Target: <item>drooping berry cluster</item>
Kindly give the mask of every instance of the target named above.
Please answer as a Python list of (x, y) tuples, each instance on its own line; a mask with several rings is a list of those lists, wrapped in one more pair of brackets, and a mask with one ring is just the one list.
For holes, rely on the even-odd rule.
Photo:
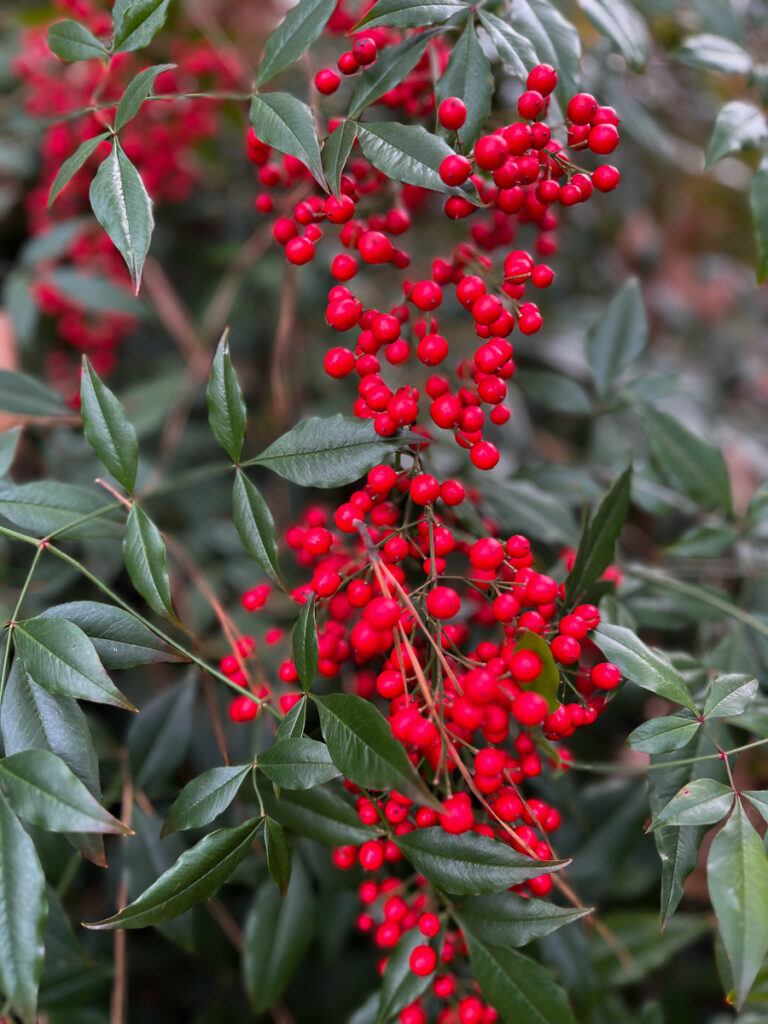
[[(435, 258), (429, 278), (410, 277), (410, 255), (397, 245), (421, 209), (432, 201), (434, 192), (404, 185), (393, 199), (392, 182), (354, 150), (341, 181), (340, 195), (322, 196), (300, 161), (285, 156), (281, 166), (251, 129), (247, 148), (266, 190), (256, 198), (257, 209), (268, 214), (274, 207), (273, 190), (291, 188), (304, 181), (306, 194), (293, 207), (293, 215), (276, 218), (272, 230), (291, 264), (311, 263), (326, 233), (334, 233), (342, 250), (332, 256), (330, 267), (335, 283), (328, 292), (326, 321), (337, 333), (356, 332), (355, 344), (329, 348), (323, 365), (331, 378), (359, 377), (354, 415), (371, 419), (378, 434), (389, 437), (405, 426), (426, 433), (429, 426), (450, 431), (478, 469), (492, 469), (498, 461), (498, 450), (484, 434), (489, 424), (500, 426), (510, 417), (504, 401), (515, 365), (509, 337), (515, 328), (527, 336), (539, 331), (544, 320), (527, 290), (548, 288), (555, 278), (552, 268), (523, 248), (508, 248), (527, 223), (539, 230), (533, 248), (539, 256), (555, 252), (556, 205), (567, 207), (590, 199), (594, 187), (607, 192), (618, 184), (619, 171), (605, 164), (590, 173), (576, 167), (543, 120), (558, 76), (548, 64), (533, 69), (518, 103), (519, 120), (478, 139), (471, 154), (454, 153), (444, 158), (438, 171), (444, 183), (458, 192), (445, 200), (444, 211), (451, 220), (474, 217), (467, 239), (458, 241), (448, 259)], [(592, 96), (581, 92), (568, 103), (568, 145), (604, 154), (615, 148), (618, 119), (612, 108), (599, 107)], [(384, 310), (366, 307), (351, 283), (363, 267), (385, 267), (401, 291), (402, 301)], [(478, 343), (472, 353), (441, 333), (436, 313), (452, 296), (469, 314)], [(417, 383), (391, 388), (382, 375), (382, 358), (393, 367), (414, 361), (422, 367), (448, 370)], [(441, 102), (437, 119), (460, 142), (467, 109), (458, 97)]]

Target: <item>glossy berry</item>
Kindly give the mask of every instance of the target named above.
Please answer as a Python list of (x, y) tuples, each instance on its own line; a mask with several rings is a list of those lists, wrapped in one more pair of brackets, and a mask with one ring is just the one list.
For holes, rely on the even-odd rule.
[(449, 619), (456, 615), (460, 609), (461, 605), (458, 593), (450, 587), (439, 585), (432, 588), (426, 596), (426, 607), (429, 614), (438, 619)]
[(439, 168), (439, 173), (443, 182), (451, 186), (458, 186), (464, 183), (469, 177), (472, 172), (472, 163), (465, 157), (457, 154), (453, 154), (444, 158), (441, 162)]
[(332, 69), (324, 69), (317, 73), (315, 77), (315, 85), (319, 93), (323, 95), (331, 95), (338, 89), (340, 82), (340, 78)]
[(578, 125), (586, 125), (590, 123), (597, 110), (597, 102), (591, 94), (585, 93), (579, 93), (572, 97), (569, 102), (566, 110), (567, 116), (572, 123)]
[(555, 70), (551, 65), (545, 64), (540, 64), (533, 68), (529, 74), (527, 80), (526, 85), (529, 90), (535, 90), (544, 96), (551, 94), (557, 83), (557, 74)]
[(588, 145), (591, 151), (599, 155), (606, 155), (612, 152), (618, 144), (619, 140), (619, 134), (617, 129), (614, 125), (606, 123), (597, 125), (591, 129), (588, 138)]
[(520, 96), (517, 106), (520, 117), (529, 120), (536, 120), (543, 110), (545, 103), (544, 98), (541, 93), (535, 90), (529, 89)]
[(375, 61), (377, 54), (377, 46), (375, 40), (369, 36), (364, 36), (357, 39), (353, 45), (352, 52), (356, 61), (359, 66), (367, 66)]
[(363, 260), (370, 264), (382, 264), (390, 261), (394, 252), (394, 248), (388, 238), (382, 233), (378, 231), (367, 231), (361, 237), (358, 243), (358, 249)]
[(437, 954), (430, 946), (424, 945), (418, 945), (411, 953), (409, 959), (409, 965), (412, 972), (419, 976), (426, 976), (430, 974), (434, 971), (437, 964)]
[(590, 675), (590, 679), (594, 685), (600, 689), (608, 690), (617, 687), (621, 681), (621, 672), (617, 665), (608, 662), (595, 664), (591, 670)]
[(448, 97), (440, 103), (438, 110), (438, 120), (442, 127), (451, 131), (456, 131), (462, 127), (466, 120), (467, 112), (464, 103), (458, 97)]

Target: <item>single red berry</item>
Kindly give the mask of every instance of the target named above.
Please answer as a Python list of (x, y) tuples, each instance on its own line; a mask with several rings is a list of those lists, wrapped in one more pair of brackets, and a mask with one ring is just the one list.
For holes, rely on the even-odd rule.
[(548, 64), (540, 64), (533, 68), (528, 76), (526, 84), (529, 90), (536, 90), (544, 96), (551, 94), (557, 83), (557, 74), (554, 68)]
[(586, 125), (590, 123), (597, 110), (597, 102), (591, 94), (585, 93), (578, 93), (570, 99), (566, 111), (568, 119), (573, 123), (577, 125)]
[(353, 45), (352, 52), (356, 61), (359, 66), (367, 66), (375, 61), (377, 54), (377, 45), (374, 39), (368, 35), (357, 39)]
[(342, 74), (347, 75), (355, 74), (359, 69), (359, 65), (353, 52), (351, 51), (346, 51), (339, 56), (337, 63), (337, 65)]
[(498, 462), (500, 457), (498, 450), (495, 445), (490, 442), (480, 441), (472, 445), (470, 452), (470, 458), (473, 463), (478, 469), (489, 470), (493, 468)]
[(432, 588), (426, 598), (426, 608), (430, 615), (437, 619), (450, 619), (460, 611), (461, 603), (458, 593), (450, 587), (439, 585)]
[(547, 715), (547, 701), (542, 695), (532, 692), (524, 692), (515, 697), (512, 703), (512, 714), (519, 723), (529, 726), (537, 726), (544, 722)]
[(309, 262), (313, 259), (315, 252), (314, 245), (309, 239), (302, 237), (296, 237), (287, 242), (285, 249), (286, 257), (291, 264), (298, 265), (303, 265)]
[(437, 955), (434, 949), (426, 945), (419, 945), (411, 952), (409, 960), (409, 965), (412, 972), (419, 976), (426, 976), (432, 973), (435, 969), (437, 962)]
[(618, 144), (619, 140), (619, 136), (618, 129), (612, 124), (605, 123), (597, 125), (591, 129), (588, 138), (588, 144), (590, 149), (595, 153), (599, 155), (606, 155), (612, 152)]
[(451, 131), (456, 131), (462, 127), (466, 121), (467, 113), (465, 105), (462, 100), (456, 97), (448, 97), (440, 103), (438, 110), (438, 120), (442, 127)]
[(540, 675), (543, 667), (542, 661), (538, 654), (533, 651), (523, 649), (513, 653), (508, 662), (509, 669), (513, 677), (517, 682), (524, 683), (533, 681)]
[(609, 192), (616, 188), (620, 180), (620, 171), (611, 165), (601, 165), (595, 169), (592, 175), (592, 180), (594, 187), (603, 192)]
[(382, 233), (378, 231), (366, 231), (360, 238), (357, 246), (361, 256), (366, 263), (373, 264), (380, 264), (388, 262), (393, 256), (394, 248), (388, 238)]
[(590, 679), (594, 685), (600, 689), (613, 689), (618, 686), (621, 681), (621, 671), (616, 665), (609, 662), (604, 662), (594, 665), (590, 673)]
[(338, 89), (340, 82), (340, 78), (332, 69), (324, 69), (317, 73), (315, 77), (315, 85), (318, 91), (323, 95), (331, 95)]
[(518, 100), (517, 106), (520, 117), (529, 120), (536, 120), (544, 109), (545, 103), (544, 98), (541, 93), (532, 89), (523, 93)]
[(444, 800), (444, 812), (439, 815), (439, 822), (443, 830), (451, 834), (461, 834), (470, 830), (474, 824), (474, 817), (469, 796), (465, 793), (458, 793)]
[(492, 171), (502, 166), (510, 154), (505, 138), (501, 135), (483, 135), (477, 140), (474, 151), (475, 161), (478, 167), (484, 170)]

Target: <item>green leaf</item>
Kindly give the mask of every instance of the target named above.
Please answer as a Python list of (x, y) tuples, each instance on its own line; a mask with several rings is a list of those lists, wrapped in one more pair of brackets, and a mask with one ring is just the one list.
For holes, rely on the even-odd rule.
[(105, 496), (77, 486), (45, 480), (17, 486), (7, 482), (0, 483), (0, 514), (11, 522), (36, 536), (43, 538), (56, 532), (61, 539), (80, 538), (114, 537), (120, 530), (111, 513), (92, 518), (68, 529), (67, 525), (106, 507)]
[(705, 166), (708, 168), (726, 156), (738, 151), (754, 149), (768, 136), (768, 126), (764, 115), (760, 109), (751, 103), (739, 100), (735, 100), (725, 104), (718, 113), (707, 152)]
[(239, 467), (235, 474), (233, 489), (233, 519), (242, 542), (249, 554), (267, 573), (271, 578), (280, 584), (281, 579), (278, 561), (277, 541), (275, 525), (270, 509), (259, 491)]
[(265, 834), (264, 834), (267, 865), (270, 875), (277, 886), (281, 896), (285, 896), (290, 881), (291, 871), (291, 853), (284, 829), (275, 819), (265, 817)]
[(721, 450), (709, 441), (693, 433), (678, 420), (657, 408), (640, 403), (635, 403), (641, 415), (642, 425), (646, 433), (654, 460), (663, 478), (672, 486), (709, 509), (723, 508), (728, 513), (731, 509), (731, 492), (728, 471)]
[(266, 94), (254, 94), (251, 101), (250, 114), (251, 123), (258, 138), (280, 152), (295, 157), (307, 167), (321, 188), (325, 188), (325, 182), (315, 120), (311, 107), (286, 92), (274, 92)]
[(481, 22), (489, 35), (503, 64), (507, 66), (517, 78), (526, 78), (528, 73), (538, 62), (537, 56), (532, 44), (526, 36), (518, 32), (500, 18), (481, 8), (478, 12)]
[(337, 414), (328, 418), (312, 417), (303, 421), (274, 442), (258, 456), (242, 465), (260, 464), (286, 479), (303, 487), (336, 488), (356, 481), (378, 463), (391, 454), (399, 439), (381, 439), (369, 421)]
[(752, 214), (758, 253), (758, 280), (763, 283), (768, 277), (768, 157), (764, 157), (755, 173), (750, 191), (750, 206)]
[(616, 664), (625, 676), (640, 686), (687, 708), (697, 714), (697, 710), (682, 676), (660, 654), (649, 648), (629, 629), (617, 625), (601, 624), (591, 635), (592, 640), (601, 650), (606, 659)]
[(741, 1008), (756, 977), (768, 948), (768, 855), (758, 834), (749, 821), (738, 800), (731, 816), (726, 824), (714, 838), (707, 858), (707, 877), (710, 896), (733, 974), (737, 1010)]
[(625, 0), (578, 0), (580, 6), (596, 29), (611, 41), (633, 70), (641, 70), (650, 58), (651, 38), (645, 19)]
[(693, 738), (701, 724), (698, 720), (678, 715), (669, 715), (652, 719), (643, 723), (628, 736), (628, 744), (635, 750), (647, 753), (663, 753), (679, 749), (687, 744)]
[(477, 196), (474, 185), (454, 187), (445, 184), (439, 176), (439, 167), (444, 158), (453, 154), (453, 150), (444, 139), (427, 131), (422, 125), (402, 125), (395, 122), (370, 122), (358, 125), (358, 141), (365, 157), (370, 163), (389, 178), (435, 191), (463, 196), (472, 200)]
[(598, 394), (604, 396), (612, 392), (618, 379), (625, 370), (634, 363), (646, 347), (648, 339), (648, 325), (640, 286), (637, 278), (631, 278), (613, 298), (604, 312), (587, 334), (587, 357)]
[(30, 823), (51, 832), (86, 832), (128, 834), (132, 831), (106, 811), (60, 758), (48, 750), (40, 749), (19, 752), (0, 760), (0, 784), (16, 813)]
[(226, 330), (218, 345), (213, 361), (206, 393), (209, 413), (209, 421), (216, 440), (228, 453), (233, 463), (239, 462), (246, 431), (246, 405), (237, 376), (231, 361), (228, 338)]
[(21, 435), (21, 427), (14, 427), (0, 434), (0, 477), (5, 476), (11, 468), (15, 457), (17, 448)]
[(768, 792), (764, 791), (754, 791), (746, 790), (741, 793), (760, 814), (764, 820), (768, 821)]
[(153, 89), (157, 77), (164, 72), (175, 68), (176, 64), (159, 64), (148, 68), (136, 75), (125, 89), (116, 111), (114, 121), (114, 131), (120, 131), (124, 125), (134, 118)]
[(398, 44), (384, 48), (371, 66), (363, 69), (350, 101), (348, 117), (355, 118), (376, 100), (402, 82), (413, 69), (421, 58), (427, 46), (433, 37), (433, 33), (425, 32), (407, 38)]
[(107, 48), (93, 33), (84, 26), (72, 20), (66, 20), (53, 23), (48, 29), (47, 36), (48, 46), (52, 52), (66, 62), (74, 62), (92, 59), (106, 59), (109, 55)]
[(558, 90), (564, 95), (572, 95), (577, 89), (580, 70), (581, 44), (579, 34), (573, 25), (562, 16), (549, 0), (516, 0), (511, 17), (511, 26), (528, 39), (534, 47), (538, 62), (546, 62), (557, 68), (559, 79)]
[(523, 689), (537, 693), (544, 697), (547, 701), (548, 710), (552, 712), (556, 710), (560, 703), (557, 698), (557, 693), (559, 686), (559, 671), (548, 643), (538, 634), (530, 630), (523, 630), (521, 636), (515, 644), (515, 652), (523, 650), (532, 651), (538, 655), (542, 663), (542, 670), (536, 678), (523, 684)]
[[(115, 140), (110, 155), (101, 163), (91, 184), (89, 194), (92, 209), (96, 218), (124, 259), (130, 275), (135, 295), (139, 291), (143, 266), (149, 249), (154, 223), (152, 212), (152, 204), (140, 175), (123, 150), (118, 140)], [(135, 7), (146, 1), (136, 0)]]
[(592, 403), (584, 387), (572, 378), (551, 371), (522, 369), (515, 372), (514, 381), (522, 390), (528, 399), (549, 409), (562, 413), (577, 415), (589, 415), (592, 411)]
[(175, 619), (172, 602), (167, 565), (166, 547), (160, 531), (140, 506), (134, 502), (126, 522), (126, 529), (123, 545), (123, 556), (127, 570), (136, 589), (154, 611)]
[(277, 739), (280, 740), (302, 736), (305, 726), (306, 721), (307, 701), (305, 697), (296, 702), (290, 710), (285, 714), (278, 727), (277, 734)]
[(700, 34), (687, 38), (676, 54), (677, 59), (691, 66), (715, 71), (727, 75), (748, 75), (752, 72), (753, 66), (750, 55), (738, 44), (724, 37), (712, 34)]
[(489, 62), (479, 43), (473, 22), (470, 18), (458, 41), (452, 47), (449, 60), (445, 70), (435, 85), (435, 100), (437, 104), (452, 96), (461, 97), (467, 108), (467, 118), (458, 135), (465, 150), (470, 150), (480, 134), (489, 115), (494, 88), (494, 81)]
[(320, 717), (321, 729), (333, 762), (345, 777), (363, 787), (378, 790), (394, 790), (422, 804), (436, 805), (436, 801), (414, 768), (403, 747), (392, 735), (388, 723), (381, 714), (369, 701), (355, 695), (338, 693), (314, 698)]
[(365, 27), (371, 28), (381, 25), (401, 27), (420, 27), (441, 24), (458, 15), (465, 13), (470, 14), (466, 0), (438, 0), (434, 2), (421, 3), (416, 0), (379, 0), (358, 24), (356, 30)]
[(13, 813), (5, 798), (0, 793), (0, 989), (25, 1024), (34, 1024), (37, 1020), (37, 991), (43, 965), (43, 939), (47, 913), (45, 879), (33, 843)]
[(161, 838), (179, 830), (201, 827), (208, 824), (221, 814), (233, 801), (246, 775), (252, 766), (248, 764), (242, 765), (216, 767), (202, 773), (190, 781), (181, 791), (171, 807), (165, 820), (161, 834)]
[(117, 690), (104, 669), (90, 640), (80, 628), (64, 618), (39, 617), (17, 622), (14, 631), (14, 645), (25, 670), (33, 680), (53, 694), (90, 700), (132, 710), (137, 709)]
[(517, 479), (502, 483), (485, 481), (483, 492), (487, 501), (498, 515), (502, 516), (502, 521), (516, 524), (515, 528), (525, 534), (548, 544), (570, 545), (577, 543), (578, 529), (568, 506), (559, 495), (551, 493), (527, 480)]
[(188, 850), (143, 893), (122, 911), (101, 921), (84, 925), (95, 930), (111, 930), (117, 928), (140, 928), (165, 922), (177, 917), (193, 906), (213, 896), (251, 850), (252, 842), (262, 822), (262, 818), (253, 818), (234, 828), (217, 830), (209, 834)]
[(105, 277), (81, 272), (69, 266), (60, 266), (43, 275), (41, 281), (53, 287), (59, 292), (66, 295), (71, 302), (86, 311), (100, 313), (113, 310), (126, 313), (134, 317), (147, 318), (147, 308), (143, 302), (137, 299), (130, 289)]
[(325, 140), (322, 148), (321, 157), (324, 174), (329, 187), (334, 195), (340, 195), (340, 187), (341, 177), (348, 158), (357, 137), (358, 126), (356, 122), (349, 120), (344, 120), (337, 126)]
[[(6, 754), (10, 756), (23, 751), (45, 749), (58, 756), (72, 771), (94, 798), (100, 799), (101, 791), (99, 781), (98, 760), (86, 719), (77, 702), (73, 698), (53, 696), (32, 680), (23, 668), (20, 659), (16, 658), (9, 673), (0, 716), (0, 727)], [(99, 866), (106, 866), (103, 844), (100, 835), (82, 834), (67, 837), (87, 857)]]
[(434, 977), (433, 973), (419, 976), (410, 969), (410, 956), (414, 949), (427, 941), (417, 928), (405, 932), (388, 958), (383, 976), (378, 1011), (374, 1024), (389, 1024), (402, 1009), (416, 1000), (423, 994)]
[(457, 895), (475, 895), (483, 893), (497, 893), (536, 876), (553, 872), (563, 867), (569, 861), (546, 861), (536, 860), (513, 849), (504, 842), (471, 832), (456, 835), (444, 832), (441, 827), (431, 827), (394, 837), (394, 841), (416, 870), (441, 890)]
[[(682, 787), (703, 775), (718, 777), (721, 782), (726, 780), (724, 762), (698, 761), (694, 759), (712, 751), (712, 743), (706, 733), (700, 730), (684, 748), (667, 754), (651, 756), (652, 769), (648, 774), (648, 800), (652, 814), (657, 814)], [(708, 830), (708, 826), (668, 826), (659, 828), (652, 833), (660, 858), (662, 870), (661, 897), (661, 925), (667, 932), (683, 895), (683, 888), (686, 878), (697, 865), (699, 844)], [(716, 741), (727, 748), (729, 741), (718, 722), (713, 720), (709, 728), (715, 727)], [(675, 762), (667, 767), (669, 761)]]
[(185, 757), (192, 736), (195, 683), (187, 678), (153, 697), (140, 712), (129, 728), (126, 740), (131, 771), (136, 788), (143, 789), (151, 785), (163, 785)]
[(39, 308), (31, 290), (33, 276), (19, 265), (19, 269), (11, 269), (5, 276), (0, 288), (0, 301), (10, 317), (17, 342), (20, 350), (27, 350), (34, 344), (41, 315)]
[(293, 660), (303, 688), (305, 692), (309, 691), (318, 669), (319, 656), (315, 609), (315, 595), (311, 594), (305, 601), (292, 631), (292, 652)]
[(488, 895), (472, 897), (461, 904), (454, 913), (463, 931), (490, 945), (519, 947), (547, 935), (568, 924), (583, 917), (591, 912), (590, 908), (563, 908), (547, 900), (526, 897), (510, 892), (501, 892)]
[(41, 382), (32, 377), (22, 373), (6, 370), (0, 370), (0, 411), (32, 417), (70, 417), (73, 411), (64, 403), (59, 394)]
[(743, 674), (726, 674), (718, 677), (711, 682), (703, 710), (704, 718), (722, 718), (740, 715), (757, 696), (759, 688), (758, 680)]
[(299, 861), (295, 866), (284, 898), (268, 879), (259, 889), (245, 923), (245, 948), (242, 962), (245, 984), (254, 1013), (263, 1012), (275, 1003), (296, 971), (313, 937), (315, 918), (315, 898)]
[(606, 928), (629, 953), (629, 960), (617, 958), (615, 945), (609, 943), (600, 935), (595, 932), (590, 940), (588, 953), (603, 986), (635, 983), (659, 968), (669, 965), (675, 971), (675, 957), (681, 950), (712, 930), (708, 915), (681, 914), (661, 931), (657, 917), (653, 912), (634, 910), (630, 911), (612, 911), (600, 916)]
[(577, 1024), (570, 1008), (566, 994), (543, 967), (516, 951), (489, 945), (469, 932), (467, 939), (472, 968), (483, 995), (498, 1011), (504, 1024), (516, 1024), (519, 1020), (529, 1024)]
[(271, 34), (266, 43), (255, 84), (257, 88), (261, 86), (298, 59), (320, 36), (336, 5), (336, 0), (302, 0), (288, 11), (284, 19)]
[(103, 132), (93, 137), (87, 139), (79, 145), (76, 151), (62, 163), (49, 189), (47, 205), (49, 209), (57, 197), (77, 172), (86, 162), (104, 140), (110, 137), (110, 132)]
[(665, 825), (712, 825), (724, 818), (733, 805), (735, 794), (732, 787), (708, 778), (701, 778), (686, 784), (653, 818), (649, 831)]
[(44, 611), (40, 617), (53, 616), (69, 620), (83, 630), (92, 642), (103, 665), (108, 669), (124, 669), (157, 662), (181, 660), (152, 631), (129, 612), (123, 609), (99, 602), (85, 601), (76, 601), (52, 606)]
[(81, 410), (86, 438), (106, 468), (128, 493), (132, 493), (135, 485), (138, 460), (138, 444), (135, 432), (127, 418), (121, 404), (110, 390), (101, 382), (88, 359), (84, 355), (81, 379)]
[(305, 791), (291, 791), (281, 788), (279, 800), (267, 791), (262, 794), (265, 808), (270, 815), (300, 835), (331, 845), (359, 844), (376, 837), (377, 833), (372, 827), (362, 825), (348, 793), (339, 785), (330, 785)]
[(570, 604), (606, 570), (613, 560), (616, 545), (626, 518), (629, 506), (632, 471), (630, 464), (612, 485), (595, 512), (587, 521), (582, 534), (573, 566), (565, 582), (566, 603)]
[(163, 26), (167, 16), (170, 0), (116, 0), (113, 8), (114, 36), (113, 46), (114, 52), (124, 52), (137, 50), (146, 46)]
[(705, 558), (716, 558), (728, 551), (739, 538), (738, 531), (729, 525), (723, 524), (719, 525), (693, 527), (684, 533), (682, 537), (666, 548), (666, 553), (674, 557)]
[(266, 749), (258, 758), (258, 767), (275, 785), (293, 790), (301, 790), (310, 789), (322, 784), (339, 775), (339, 769), (334, 765), (327, 747), (324, 743), (304, 737), (279, 739), (274, 745)]

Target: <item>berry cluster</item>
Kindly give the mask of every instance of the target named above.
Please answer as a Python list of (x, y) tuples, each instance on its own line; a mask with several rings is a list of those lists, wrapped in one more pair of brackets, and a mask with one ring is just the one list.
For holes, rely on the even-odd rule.
[[(289, 527), (285, 539), (299, 569), (312, 576), (290, 595), (300, 604), (315, 594), (318, 612), (319, 675), (328, 680), (341, 677), (359, 696), (386, 702), (390, 730), (442, 802), (442, 812), (418, 805), (398, 792), (364, 793), (347, 780), (362, 824), (378, 826), (382, 834), (360, 845), (335, 848), (332, 861), (342, 870), (358, 867), (374, 877), (359, 887), (362, 909), (357, 924), (385, 954), (415, 927), (428, 941), (415, 946), (410, 965), (416, 974), (432, 975), (439, 959), (446, 973), (435, 976), (431, 993), (445, 1004), (435, 1018), (442, 1024), (496, 1020), (467, 977), (462, 934), (442, 930), (439, 905), (422, 878), (409, 886), (397, 870), (403, 855), (393, 839), (416, 829), (437, 828), (455, 836), (471, 831), (503, 842), (534, 860), (552, 860), (549, 836), (561, 825), (560, 811), (524, 791), (526, 783), (544, 773), (568, 769), (569, 751), (554, 745), (595, 720), (622, 679), (618, 667), (604, 660), (588, 635), (601, 620), (597, 608), (587, 603), (566, 608), (562, 583), (535, 568), (530, 542), (520, 534), (501, 539), (497, 523), (483, 518), (486, 537), (469, 534), (456, 507), (478, 498), (453, 479), (442, 480), (423, 472), (418, 451), (411, 450), (412, 465), (408, 471), (381, 464), (370, 470), (365, 484), (331, 514), (320, 507), (310, 507), (300, 524)], [(274, 700), (278, 686), (249, 682), (248, 661), (257, 643), (245, 636), (221, 662), (223, 672), (258, 697)], [(288, 656), (278, 667), (279, 708), (286, 713), (298, 699), (296, 666)], [(546, 897), (554, 883), (546, 869), (514, 889), (527, 896)], [(242, 594), (243, 608), (257, 613), (270, 601), (271, 589), (264, 583)], [(254, 719), (261, 707), (244, 695), (231, 702), (230, 715), (236, 722)], [(402, 1011), (401, 1024), (428, 1020), (422, 999)], [(285, 643), (282, 631), (271, 626), (263, 636), (268, 647)], [(574, 552), (563, 551), (558, 574), (566, 572)], [(613, 566), (604, 578), (619, 580)]]
[[(293, 207), (293, 215), (276, 217), (272, 230), (292, 265), (311, 263), (326, 232), (336, 234), (341, 250), (331, 257), (330, 270), (335, 283), (329, 288), (326, 321), (338, 333), (357, 331), (355, 344), (329, 348), (323, 365), (331, 378), (359, 377), (354, 415), (370, 419), (380, 436), (391, 436), (404, 426), (423, 433), (435, 426), (452, 432), (457, 444), (468, 451), (477, 469), (493, 469), (499, 458), (497, 448), (485, 435), (488, 424), (503, 425), (510, 415), (503, 402), (515, 365), (509, 337), (515, 328), (527, 336), (538, 332), (544, 320), (528, 291), (549, 288), (555, 276), (551, 267), (536, 258), (555, 252), (556, 205), (567, 207), (588, 200), (594, 188), (609, 192), (620, 180), (616, 168), (601, 164), (591, 174), (575, 166), (543, 120), (558, 76), (549, 65), (538, 65), (531, 73), (517, 107), (521, 119), (478, 139), (470, 156), (457, 152), (445, 157), (438, 170), (444, 183), (457, 191), (445, 201), (444, 212), (452, 221), (475, 217), (467, 238), (458, 241), (448, 259), (434, 259), (428, 278), (410, 276), (410, 255), (398, 245), (419, 211), (435, 194), (413, 186), (403, 186), (392, 203), (392, 182), (353, 149), (338, 196), (323, 196), (298, 160), (285, 156), (280, 165), (251, 129), (248, 141), (249, 156), (259, 167), (259, 182), (266, 189), (256, 197), (256, 209), (269, 214), (274, 208), (273, 190), (293, 188), (303, 181), (306, 193)], [(452, 294), (471, 319), (478, 342), (473, 353), (458, 352), (452, 377), (447, 372), (392, 389), (382, 376), (382, 358), (393, 367), (414, 361), (427, 369), (446, 368), (453, 345), (441, 331), (436, 314)], [(568, 102), (568, 145), (607, 154), (618, 142), (617, 116), (611, 107), (599, 107), (592, 96), (580, 92)], [(350, 283), (364, 266), (385, 267), (396, 279), (403, 299), (388, 309), (367, 308)], [(436, 115), (443, 128), (453, 133), (458, 147), (467, 113), (462, 100), (452, 96), (441, 103)], [(539, 230), (532, 250), (509, 247), (526, 223)], [(358, 66), (376, 52), (373, 36), (357, 37), (349, 58), (359, 51)], [(427, 402), (428, 422), (419, 422)]]
[[(109, 153), (109, 143), (105, 140), (62, 192), (52, 209), (48, 210), (48, 191), (61, 166), (84, 141), (104, 131), (126, 86), (146, 64), (146, 59), (134, 53), (116, 53), (107, 66), (96, 60), (65, 65), (51, 53), (46, 40), (46, 26), (42, 24), (24, 30), (12, 68), (24, 87), (24, 107), (30, 115), (48, 120), (55, 114), (62, 119), (46, 124), (41, 133), (39, 177), (26, 196), (26, 209), (31, 236), (46, 234), (57, 223), (81, 216), (89, 211), (88, 184), (99, 162)], [(70, 397), (78, 392), (78, 359), (72, 359), (67, 349), (87, 353), (98, 373), (107, 374), (114, 368), (119, 342), (137, 326), (134, 316), (109, 310), (92, 313), (56, 283), (55, 269), (63, 260), (85, 275), (103, 277), (119, 287), (127, 286), (128, 279), (123, 260), (105, 233), (87, 217), (80, 228), (71, 235), (65, 253), (38, 266), (40, 279), (31, 292), (42, 313), (52, 318), (55, 336), (63, 346), (50, 351), (45, 363), (49, 378)], [(189, 197), (202, 172), (194, 152), (203, 140), (214, 138), (221, 127), (215, 104), (191, 97), (182, 103), (172, 100), (147, 103), (138, 117), (120, 129), (121, 145), (140, 173), (154, 202), (181, 202)], [(178, 38), (170, 58), (177, 66), (156, 78), (156, 93), (190, 93), (233, 86), (230, 75), (215, 52), (207, 45)], [(74, 16), (97, 36), (111, 34), (111, 16), (92, 0), (57, 0), (57, 5), (68, 17)], [(99, 106), (73, 118), (73, 112)]]

